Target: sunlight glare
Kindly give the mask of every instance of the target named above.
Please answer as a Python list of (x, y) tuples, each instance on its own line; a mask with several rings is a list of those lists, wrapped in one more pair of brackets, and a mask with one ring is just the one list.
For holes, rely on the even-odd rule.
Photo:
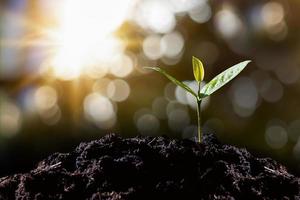
[(112, 35), (117, 29), (126, 19), (128, 11), (132, 4), (133, 0), (112, 0), (108, 1), (90, 0), (86, 1), (78, 0), (65, 0), (60, 17), (60, 24), (55, 39), (58, 44), (58, 49), (56, 49), (54, 57), (51, 62), (51, 65), (55, 76), (61, 79), (66, 80), (77, 78), (92, 66), (94, 66), (100, 63), (104, 63), (118, 53), (122, 53), (124, 48), (120, 40)]

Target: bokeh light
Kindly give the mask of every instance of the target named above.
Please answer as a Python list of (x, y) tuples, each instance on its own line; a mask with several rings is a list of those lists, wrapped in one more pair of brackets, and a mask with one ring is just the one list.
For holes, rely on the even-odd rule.
[(55, 90), (52, 87), (48, 86), (43, 86), (39, 88), (38, 88), (34, 95), (34, 99), (37, 110), (41, 112), (46, 112), (50, 109), (56, 105), (57, 101), (57, 94)]
[(232, 86), (233, 90), (233, 94), (232, 101), (234, 109), (237, 114), (242, 117), (247, 117), (251, 115), (252, 115), (256, 108), (258, 101), (258, 93), (256, 87), (254, 83), (251, 79), (243, 77), (239, 77), (234, 83)]
[(148, 58), (152, 60), (156, 60), (162, 57), (162, 55), (163, 51), (161, 45), (161, 37), (158, 35), (149, 35), (143, 42), (143, 49), (144, 53)]
[(22, 114), (20, 108), (17, 107), (17, 105), (9, 100), (6, 100), (1, 98), (0, 107), (0, 130), (1, 136), (7, 137), (11, 137), (18, 133), (20, 131), (22, 124)]
[(85, 116), (88, 120), (92, 122), (98, 127), (104, 129), (108, 129), (112, 127), (116, 122), (116, 109), (113, 105), (111, 101), (106, 97), (96, 93), (92, 93), (86, 97), (84, 101), (84, 110)]
[(117, 77), (125, 77), (127, 76), (133, 71), (134, 67), (134, 62), (130, 56), (126, 55), (120, 55), (118, 59), (117, 57), (117, 62), (112, 66), (110, 70), (111, 74), (112, 74)]
[(228, 38), (233, 38), (239, 34), (241, 32), (243, 24), (237, 15), (232, 8), (231, 8), (227, 6), (221, 10), (216, 14), (214, 19), (215, 21), (215, 25), (218, 30), (223, 37)]
[(130, 94), (130, 88), (129, 84), (125, 81), (120, 79), (117, 79), (110, 82), (107, 87), (107, 91), (108, 97), (112, 99), (114, 101), (120, 102), (126, 100)]
[(150, 114), (145, 114), (141, 116), (140, 116), (137, 121), (136, 124), (138, 130), (141, 134), (146, 135), (154, 135), (158, 132), (160, 127), (160, 123), (159, 121), (154, 115)]
[(278, 149), (284, 147), (285, 144), (286, 146), (287, 140), (287, 134), (286, 129), (278, 125), (274, 125), (276, 126), (271, 126), (266, 129), (266, 131), (265, 136), (267, 144), (271, 147), (275, 149)]
[(171, 9), (170, 5), (168, 1), (150, 0), (143, 0), (145, 1), (140, 1), (135, 15), (134, 18), (138, 24), (142, 27), (146, 29), (149, 29), (155, 32), (160, 33), (165, 33), (169, 32), (173, 30), (176, 24), (176, 20), (174, 14)]
[(189, 11), (189, 15), (192, 20), (198, 23), (204, 23), (208, 21), (211, 17), (212, 16), (212, 12), (210, 6), (206, 3), (204, 3), (200, 5)]
[(156, 116), (160, 119), (166, 119), (167, 117), (167, 113), (166, 109), (168, 104), (168, 100), (163, 97), (158, 97), (153, 101), (152, 106), (152, 110), (155, 115)]
[(288, 32), (288, 30), (287, 26), (285, 22), (285, 12), (283, 6), (279, 3), (274, 1), (273, 3), (272, 1), (267, 3), (262, 7), (261, 12), (261, 19), (265, 30), (269, 35), (270, 38), (274, 40), (281, 40), (285, 38)]
[(178, 32), (173, 32), (163, 36), (161, 40), (161, 44), (160, 44), (162, 49), (163, 55), (170, 58), (176, 57), (183, 51), (184, 45), (184, 40), (182, 35)]

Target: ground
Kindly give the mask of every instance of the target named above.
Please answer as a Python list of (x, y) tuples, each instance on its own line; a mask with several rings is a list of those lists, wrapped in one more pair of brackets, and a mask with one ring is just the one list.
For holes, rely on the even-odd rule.
[(83, 199), (100, 200), (170, 199), (174, 200), (179, 199), (241, 199), (245, 200), (250, 199), (300, 199), (300, 179), (288, 172), (284, 166), (269, 158), (258, 158), (254, 156), (245, 149), (241, 149), (220, 143), (213, 135), (205, 135), (202, 145), (189, 140), (177, 140), (164, 137), (138, 137), (125, 139), (113, 134), (111, 134), (97, 140), (81, 144), (70, 153), (55, 153), (39, 163), (36, 168), (27, 173), (0, 178), (0, 199), (20, 199), (24, 200), (35, 199)]

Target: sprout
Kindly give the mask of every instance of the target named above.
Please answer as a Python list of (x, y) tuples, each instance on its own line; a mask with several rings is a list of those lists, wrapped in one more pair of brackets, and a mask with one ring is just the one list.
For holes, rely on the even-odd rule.
[(193, 56), (192, 60), (193, 66), (193, 71), (195, 79), (198, 83), (202, 83), (200, 82), (203, 81), (204, 77), (204, 68), (202, 62), (197, 58)]
[(201, 112), (201, 105), (202, 99), (209, 96), (215, 92), (226, 84), (238, 75), (251, 61), (244, 61), (233, 66), (222, 72), (201, 88), (201, 82), (203, 81), (204, 77), (204, 68), (202, 63), (198, 58), (194, 57), (192, 59), (194, 77), (198, 84), (198, 91), (194, 92), (191, 88), (182, 82), (176, 79), (170, 75), (162, 69), (157, 67), (144, 67), (147, 69), (155, 70), (163, 75), (171, 81), (177, 85), (181, 87), (195, 97), (195, 98), (197, 102), (197, 112), (198, 134), (198, 141), (200, 144), (202, 139), (201, 128), (201, 116), (200, 118)]

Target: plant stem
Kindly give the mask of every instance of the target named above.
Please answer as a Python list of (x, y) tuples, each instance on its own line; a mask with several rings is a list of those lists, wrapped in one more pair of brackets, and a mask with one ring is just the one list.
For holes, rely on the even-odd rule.
[(201, 143), (202, 136), (201, 131), (201, 101), (200, 96), (201, 82), (198, 82), (198, 97), (200, 98), (197, 98), (197, 127), (198, 125), (197, 129), (198, 131), (197, 130), (198, 134), (198, 142)]
[(198, 132), (198, 142), (201, 143), (202, 136), (201, 131), (201, 118), (200, 114), (201, 110), (201, 99), (200, 102), (197, 98), (197, 118)]

